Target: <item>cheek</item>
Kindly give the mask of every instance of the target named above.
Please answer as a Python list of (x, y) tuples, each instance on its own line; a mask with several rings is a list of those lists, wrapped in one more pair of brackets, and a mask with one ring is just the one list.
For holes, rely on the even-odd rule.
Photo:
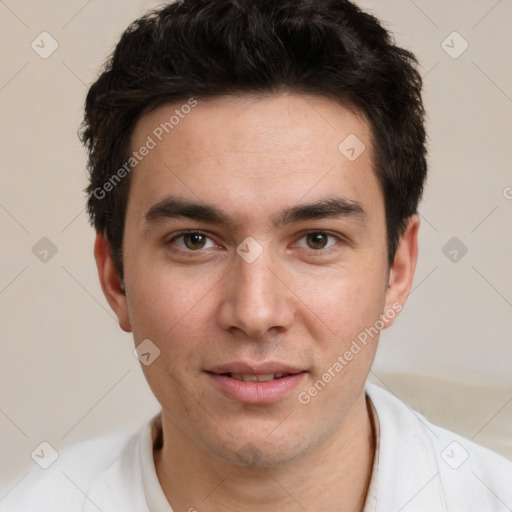
[(206, 346), (213, 343), (213, 311), (211, 307), (211, 297), (216, 291), (216, 283), (220, 284), (216, 273), (198, 269), (174, 269), (164, 266), (152, 265), (152, 272), (141, 272), (140, 266), (132, 285), (135, 298), (130, 306), (134, 338), (137, 344), (146, 339), (151, 340), (159, 350), (159, 356), (151, 365), (142, 367), (147, 381), (158, 401), (171, 411), (180, 411), (175, 421), (179, 422), (179, 414), (186, 415), (189, 405), (186, 397), (193, 391), (194, 397), (200, 398), (196, 389), (197, 368), (202, 366)]
[(206, 301), (208, 295), (215, 292), (215, 286), (221, 276), (218, 272), (213, 272), (207, 269), (202, 269), (198, 266), (187, 268), (174, 268), (168, 263), (161, 263), (153, 261), (147, 266), (143, 264), (144, 259), (142, 255), (131, 268), (130, 281), (131, 289), (129, 307), (134, 336), (136, 340), (147, 338), (154, 339), (156, 343), (168, 343), (168, 340), (174, 340), (179, 344), (186, 332), (188, 337), (194, 337), (194, 332), (205, 325), (205, 318), (201, 316), (201, 303)]
[(333, 339), (334, 344), (339, 348), (356, 336), (364, 329), (374, 324), (382, 310), (384, 300), (383, 283), (382, 279), (364, 269), (354, 270), (329, 273), (318, 273), (314, 276), (304, 277), (299, 280), (297, 284), (298, 296), (306, 307), (305, 311), (310, 311), (309, 316), (312, 323), (325, 332), (328, 337)]
[[(208, 313), (205, 309), (205, 290), (211, 290), (211, 285), (202, 289), (206, 285), (199, 275), (195, 280), (184, 279), (184, 275), (155, 268), (146, 276), (139, 274), (141, 278), (132, 282), (134, 299), (130, 306), (134, 338), (137, 344), (148, 338), (159, 349), (159, 355), (151, 365), (142, 366), (146, 379), (158, 401), (169, 410), (180, 411), (181, 415), (187, 415), (187, 392), (193, 385), (194, 370), (200, 366), (202, 354), (201, 345), (207, 337), (209, 324)], [(196, 284), (201, 281), (201, 288)]]
[(375, 356), (380, 329), (374, 329), (385, 301), (380, 279), (371, 281), (352, 275), (338, 280), (325, 280), (322, 291), (310, 289), (304, 292), (312, 309), (319, 317), (315, 324), (324, 326), (315, 333), (317, 362), (313, 373), (307, 383), (301, 390), (297, 398), (300, 404), (305, 405), (309, 415), (324, 419), (325, 423), (341, 421), (363, 388)]

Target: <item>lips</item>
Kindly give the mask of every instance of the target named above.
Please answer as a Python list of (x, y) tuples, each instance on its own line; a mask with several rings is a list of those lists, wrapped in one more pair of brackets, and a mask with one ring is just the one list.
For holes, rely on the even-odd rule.
[(269, 362), (261, 364), (253, 364), (242, 362), (236, 362), (214, 367), (206, 371), (215, 387), (219, 391), (227, 398), (235, 402), (251, 404), (268, 404), (285, 399), (306, 378), (307, 372), (298, 367), (294, 367), (277, 362)]

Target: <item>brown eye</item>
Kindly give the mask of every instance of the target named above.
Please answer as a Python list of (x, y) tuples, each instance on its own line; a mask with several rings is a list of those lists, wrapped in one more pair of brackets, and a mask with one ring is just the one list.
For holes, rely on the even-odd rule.
[(306, 235), (308, 246), (313, 249), (323, 249), (326, 245), (328, 240), (328, 236), (326, 233), (319, 232), (315, 233), (311, 233)]
[(211, 238), (202, 232), (191, 231), (189, 232), (182, 232), (171, 239), (164, 244), (176, 247), (183, 252), (202, 252), (207, 249), (215, 247), (215, 244)]
[(202, 249), (206, 242), (207, 237), (200, 233), (188, 233), (183, 235), (182, 235), (185, 245), (188, 249), (193, 250)]
[(342, 237), (323, 231), (313, 231), (304, 234), (300, 239), (298, 246), (302, 249), (309, 249), (310, 254), (318, 253), (319, 256), (327, 253), (342, 241)]

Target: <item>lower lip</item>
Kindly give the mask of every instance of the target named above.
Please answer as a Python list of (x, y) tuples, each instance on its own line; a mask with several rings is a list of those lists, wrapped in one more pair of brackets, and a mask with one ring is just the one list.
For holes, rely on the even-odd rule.
[(284, 398), (303, 381), (306, 376), (306, 372), (303, 372), (278, 379), (263, 382), (257, 381), (239, 381), (228, 376), (207, 372), (217, 388), (228, 398), (237, 402), (252, 404), (267, 404), (276, 402)]

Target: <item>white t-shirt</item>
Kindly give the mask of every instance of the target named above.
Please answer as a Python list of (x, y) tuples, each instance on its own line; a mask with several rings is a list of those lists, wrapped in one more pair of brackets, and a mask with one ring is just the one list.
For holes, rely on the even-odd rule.
[[(454, 433), (431, 424), (421, 415), (413, 411), (393, 395), (378, 387), (368, 383), (365, 390), (374, 409), (378, 435), (373, 469), (364, 512), (504, 512), (512, 510), (512, 462)], [(173, 512), (158, 481), (153, 459), (154, 417), (138, 432), (125, 432), (78, 443), (61, 450), (58, 460), (46, 470), (36, 467), (0, 500), (0, 511), (5, 512), (147, 512)]]

